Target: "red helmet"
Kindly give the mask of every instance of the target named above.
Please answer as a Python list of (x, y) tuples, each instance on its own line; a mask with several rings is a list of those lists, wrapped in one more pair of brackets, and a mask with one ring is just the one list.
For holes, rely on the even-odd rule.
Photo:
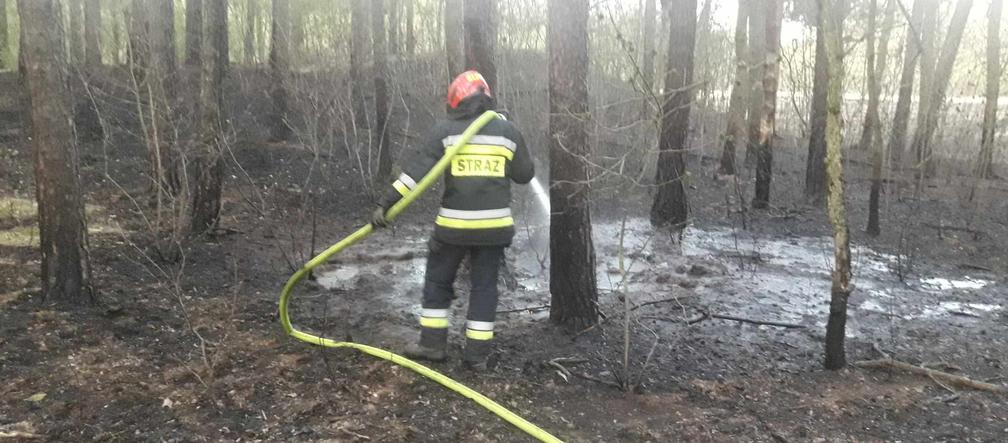
[(489, 97), (491, 96), (490, 88), (483, 76), (478, 72), (474, 70), (468, 70), (459, 75), (453, 80), (448, 89), (447, 99), (448, 105), (451, 109), (457, 108), (460, 102), (467, 98), (480, 93), (484, 94)]

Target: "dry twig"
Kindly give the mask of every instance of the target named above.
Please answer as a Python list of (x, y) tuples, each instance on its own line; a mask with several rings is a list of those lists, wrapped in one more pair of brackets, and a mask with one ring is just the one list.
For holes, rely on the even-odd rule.
[[(877, 360), (867, 360), (854, 363), (854, 366), (861, 368), (902, 370), (911, 373), (930, 377), (936, 381), (940, 379), (954, 386), (979, 390), (1004, 395), (1008, 395), (1008, 387), (971, 379), (969, 378), (922, 367), (891, 359), (879, 359)], [(951, 391), (947, 386), (942, 386)]]

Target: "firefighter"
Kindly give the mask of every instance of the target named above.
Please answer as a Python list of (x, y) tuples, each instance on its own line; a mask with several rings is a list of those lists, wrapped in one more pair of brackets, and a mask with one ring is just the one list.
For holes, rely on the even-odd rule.
[[(404, 354), (411, 358), (433, 361), (445, 361), (452, 300), (455, 296), (453, 286), (459, 266), (468, 254), (470, 265), (471, 288), (465, 331), (466, 342), (462, 361), (473, 370), (485, 370), (491, 349), (498, 296), (497, 280), (506, 247), (510, 245), (515, 232), (511, 209), (511, 182), (526, 184), (535, 176), (533, 162), (520, 131), (512, 124), (501, 117), (493, 120), (457, 152), (444, 176), (444, 190), (429, 247), (422, 298), (419, 342), (409, 347)], [(481, 74), (471, 70), (458, 75), (449, 85), (447, 97), (447, 118), (438, 121), (423, 142), (406, 150), (400, 160), (401, 173), (373, 212), (372, 222), (375, 227), (386, 227), (385, 212), (418, 183), (477, 117), (496, 106), (491, 90)]]

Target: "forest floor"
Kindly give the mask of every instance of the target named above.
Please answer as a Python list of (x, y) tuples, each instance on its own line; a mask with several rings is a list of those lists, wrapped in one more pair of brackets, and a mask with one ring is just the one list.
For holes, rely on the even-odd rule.
[[(276, 318), (278, 291), (295, 266), (306, 260), (314, 231), (317, 251), (353, 231), (371, 207), (358, 173), (348, 168), (312, 169), (312, 156), (294, 145), (238, 142), (227, 188), (221, 231), (185, 248), (182, 265), (165, 263), (150, 249), (135, 199), (143, 184), (115, 184), (104, 176), (139, 176), (143, 165), (84, 154), (97, 306), (76, 308), (50, 304), (38, 297), (29, 154), (23, 147), (3, 151), (0, 215), (0, 436), (18, 432), (53, 441), (528, 441), (527, 436), (473, 403), (405, 369), (352, 351), (318, 349), (285, 336)], [(867, 369), (822, 370), (822, 346), (829, 299), (830, 231), (821, 208), (801, 203), (801, 162), (780, 155), (774, 185), (777, 208), (744, 216), (730, 211), (734, 186), (711, 177), (712, 163), (693, 160), (693, 222), (680, 241), (649, 229), (644, 202), (600, 203), (595, 218), (602, 325), (577, 333), (551, 325), (545, 310), (549, 298), (534, 217), (524, 218), (509, 263), (491, 372), (471, 373), (458, 364), (460, 339), (453, 329), (451, 362), (431, 365), (567, 441), (1003, 441), (1008, 435), (1008, 396), (961, 388), (917, 375)], [(888, 356), (991, 383), (1008, 384), (1008, 185), (991, 181), (971, 204), (962, 199), (968, 184), (936, 183), (920, 198), (893, 190), (884, 197), (883, 236), (873, 239), (862, 234), (868, 186), (863, 165), (852, 162), (849, 177), (856, 288), (850, 299), (847, 348), (850, 362)], [(319, 271), (317, 281), (300, 287), (293, 303), (297, 325), (334, 336), (399, 350), (416, 336), (415, 320), (433, 197), (427, 197), (393, 230), (381, 232)], [(624, 375), (624, 296), (632, 307), (628, 376)], [(708, 314), (782, 323), (783, 327), (712, 318)], [(304, 177), (314, 174), (323, 179), (308, 189)]]

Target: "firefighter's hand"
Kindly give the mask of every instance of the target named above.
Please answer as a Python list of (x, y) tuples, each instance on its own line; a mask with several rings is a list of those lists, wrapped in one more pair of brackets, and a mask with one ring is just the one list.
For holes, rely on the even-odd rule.
[(385, 211), (383, 207), (377, 206), (373, 212), (371, 218), (371, 223), (374, 227), (379, 228), (384, 228), (388, 227), (388, 222), (385, 217)]

